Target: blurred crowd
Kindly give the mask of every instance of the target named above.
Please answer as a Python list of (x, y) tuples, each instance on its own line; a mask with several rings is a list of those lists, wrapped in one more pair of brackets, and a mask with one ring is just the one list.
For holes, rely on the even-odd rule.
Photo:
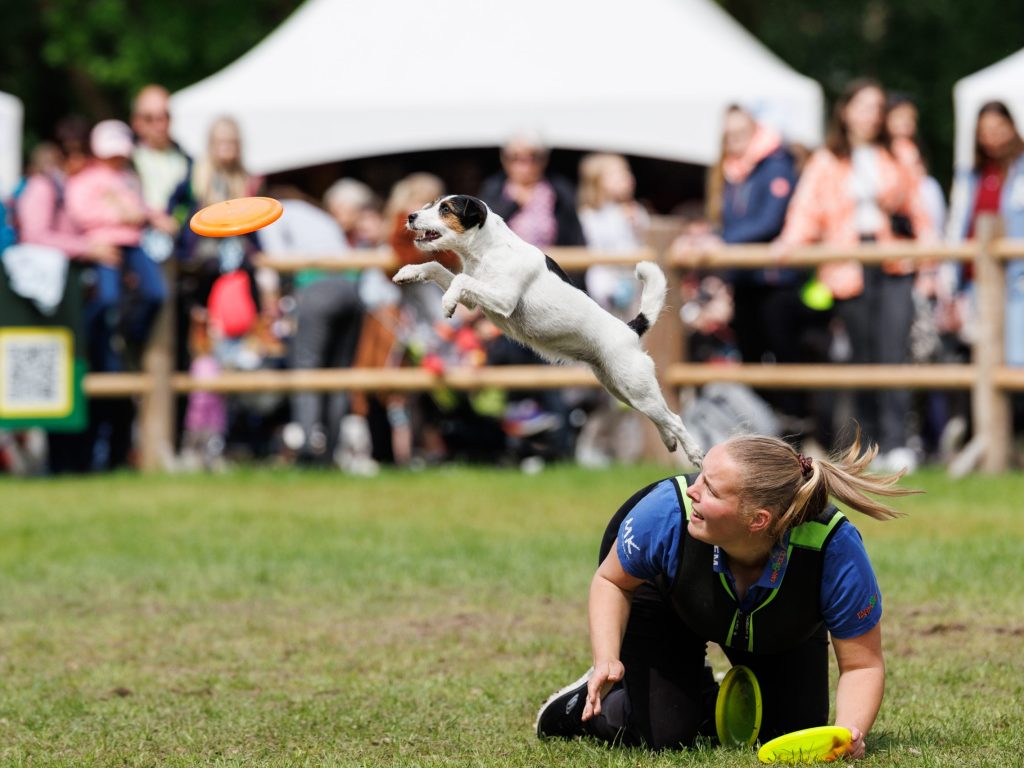
[[(4, 206), (2, 245), (32, 246), (78, 264), (66, 289), (81, 292), (90, 371), (140, 371), (160, 308), (174, 301), (176, 367), (198, 379), (233, 370), (416, 366), (439, 372), (454, 366), (542, 364), (533, 353), (506, 338), (479, 312), (461, 307), (450, 321), (440, 315), (440, 290), (434, 285), (395, 286), (380, 269), (306, 269), (279, 273), (260, 264), (257, 254), (340, 257), (360, 249), (392, 248), (400, 265), (423, 260), (404, 225), (408, 214), (449, 191), (479, 195), (521, 237), (539, 247), (584, 246), (603, 251), (634, 251), (648, 242), (653, 215), (638, 199), (629, 162), (618, 154), (583, 156), (574, 180), (548, 170), (549, 150), (539, 136), (521, 132), (500, 148), (501, 171), (476, 190), (448, 190), (436, 175), (413, 172), (382, 195), (357, 178), (340, 178), (317, 200), (295, 187), (275, 185), (247, 171), (240, 127), (227, 115), (210, 126), (205, 154), (190, 158), (172, 139), (168, 91), (153, 84), (137, 93), (128, 121), (66, 118), (31, 153), (23, 180)], [(841, 259), (814, 270), (787, 265), (788, 253), (811, 242), (839, 246), (913, 240), (927, 245), (973, 238), (979, 214), (1000, 214), (1009, 237), (1024, 237), (1024, 144), (1006, 105), (993, 100), (977, 116), (974, 165), (955, 177), (948, 204), (917, 141), (917, 109), (913, 101), (868, 79), (851, 82), (835, 104), (824, 146), (795, 146), (756, 108), (735, 104), (723, 117), (720, 159), (708, 170), (705, 201), (675, 211), (683, 227), (669, 250), (691, 266), (670, 306), (680, 307), (689, 360), (758, 363), (851, 363), (966, 362), (970, 357), (974, 311), (970, 265), (892, 261), (874, 268)], [(529, 469), (564, 459), (595, 466), (639, 460), (646, 444), (642, 418), (599, 389), (453, 391), (441, 387), (430, 392), (190, 394), (178, 402), (173, 465), (186, 469), (218, 469), (233, 461), (260, 460), (337, 468), (355, 474), (374, 474), (382, 463), (413, 467), (453, 460), (510, 463)], [(884, 389), (854, 393), (763, 391), (720, 385), (691, 396), (682, 417), (709, 446), (743, 423), (792, 437), (807, 451), (831, 449), (844, 439), (836, 428), (855, 419), (881, 450), (878, 462), (891, 470), (951, 456), (971, 433), (966, 395)], [(138, 444), (136, 403), (130, 398), (93, 399), (85, 433), (0, 434), (0, 471), (31, 467), (50, 473), (97, 471), (133, 465)], [(281, 199), (286, 212), (279, 221), (251, 235), (215, 239), (196, 236), (186, 225), (193, 213), (209, 204), (257, 193)], [(638, 286), (630, 267), (596, 265), (569, 277), (608, 311), (627, 320), (637, 312)], [(1010, 365), (1024, 364), (1024, 264), (1009, 263), (1005, 352)], [(722, 245), (771, 242), (777, 266), (754, 270), (716, 269), (713, 253)], [(3, 260), (12, 284), (17, 260)], [(460, 269), (455, 256), (442, 254), (448, 268)]]

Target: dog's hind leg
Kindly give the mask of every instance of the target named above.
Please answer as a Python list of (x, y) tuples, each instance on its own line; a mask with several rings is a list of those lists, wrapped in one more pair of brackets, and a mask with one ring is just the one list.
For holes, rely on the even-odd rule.
[(591, 366), (596, 376), (611, 394), (648, 417), (657, 427), (663, 443), (670, 452), (681, 447), (689, 462), (696, 467), (700, 467), (703, 460), (703, 452), (697, 442), (686, 429), (680, 417), (670, 409), (665, 401), (656, 378), (653, 360), (639, 349), (635, 355), (629, 355), (629, 365), (618, 365), (617, 376), (598, 365)]
[(439, 285), (444, 291), (448, 290), (455, 276), (438, 262), (433, 261), (420, 264), (412, 264), (404, 266), (393, 276), (393, 281), (398, 285), (432, 281)]

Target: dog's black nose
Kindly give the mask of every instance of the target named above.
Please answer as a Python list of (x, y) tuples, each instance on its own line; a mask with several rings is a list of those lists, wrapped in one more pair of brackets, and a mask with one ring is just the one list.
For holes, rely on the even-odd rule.
[(410, 225), (414, 223), (417, 217), (418, 213), (414, 212), (414, 213), (409, 214), (407, 221)]

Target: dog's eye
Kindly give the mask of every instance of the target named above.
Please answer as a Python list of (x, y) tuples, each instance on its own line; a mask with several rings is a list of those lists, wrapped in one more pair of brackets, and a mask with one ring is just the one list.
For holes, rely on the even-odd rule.
[(450, 206), (446, 203), (442, 203), (439, 207), (439, 212), (442, 214), (450, 214), (451, 210)]

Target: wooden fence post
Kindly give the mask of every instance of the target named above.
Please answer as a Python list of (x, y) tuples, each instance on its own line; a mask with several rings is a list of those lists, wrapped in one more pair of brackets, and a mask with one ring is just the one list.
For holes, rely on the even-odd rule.
[[(672, 364), (683, 361), (684, 339), (682, 324), (679, 320), (680, 282), (679, 270), (668, 264), (667, 253), (669, 247), (680, 232), (678, 220), (668, 217), (653, 217), (646, 244), (655, 250), (658, 264), (664, 272), (667, 282), (665, 308), (660, 319), (654, 325), (642, 343), (654, 361), (667, 405), (673, 411), (678, 413), (680, 406), (677, 387), (664, 383), (664, 374)], [(678, 456), (682, 456), (681, 448), (674, 454), (668, 454), (655, 426), (645, 417), (644, 459), (656, 463), (668, 465)]]
[(1002, 233), (1002, 224), (998, 216), (986, 215), (979, 218), (976, 224), (977, 251), (974, 262), (977, 312), (977, 332), (974, 340), (973, 353), (976, 377), (972, 392), (972, 412), (976, 437), (983, 441), (984, 450), (979, 469), (986, 473), (1004, 472), (1009, 466), (1012, 431), (1009, 394), (997, 386), (996, 373), (1004, 358), (1004, 325), (1006, 301), (1004, 265), (993, 253), (992, 244)]
[(168, 469), (174, 457), (175, 394), (172, 388), (172, 375), (175, 369), (176, 351), (176, 289), (177, 271), (174, 263), (169, 261), (164, 264), (163, 273), (167, 290), (167, 298), (157, 317), (143, 359), (143, 369), (152, 382), (152, 387), (141, 397), (138, 415), (138, 434), (140, 453), (140, 468), (144, 471), (159, 471)]

